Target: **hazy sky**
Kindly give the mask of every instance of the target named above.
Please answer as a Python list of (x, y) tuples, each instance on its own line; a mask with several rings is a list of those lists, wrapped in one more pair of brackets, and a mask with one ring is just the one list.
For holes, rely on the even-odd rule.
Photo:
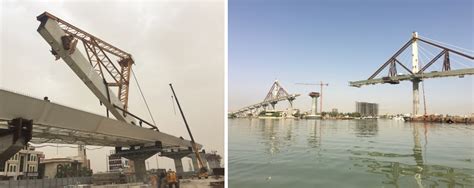
[[(220, 155), (224, 155), (224, 98), (225, 4), (223, 0), (181, 1), (118, 1), (53, 1), (1, 1), (1, 14), (0, 87), (40, 98), (47, 96), (54, 102), (79, 109), (105, 115), (105, 108), (99, 105), (98, 100), (85, 85), (62, 60), (55, 62), (48, 45), (36, 30), (39, 24), (35, 17), (45, 11), (49, 12), (90, 33), (130, 53), (136, 62), (134, 69), (158, 126), (161, 131), (189, 139), (185, 126), (178, 112), (175, 114), (168, 83), (173, 83), (192, 131), (197, 142), (203, 144), (206, 151), (217, 150)], [(149, 116), (134, 81), (131, 82), (129, 100), (129, 111), (150, 120)], [(106, 170), (105, 155), (111, 148), (87, 151), (94, 171), (102, 171)], [(59, 149), (59, 154), (65, 156), (76, 156), (76, 149)], [(56, 148), (46, 147), (39, 150), (46, 152), (46, 159), (56, 155)], [(172, 168), (171, 159), (160, 158), (160, 167)], [(156, 167), (155, 157), (148, 160), (150, 167)], [(184, 161), (184, 167), (188, 168), (188, 162)]]
[[(301, 93), (303, 95), (295, 100), (295, 107), (305, 110), (310, 110), (310, 97), (307, 96), (310, 91), (319, 91), (319, 87), (294, 85), (299, 82), (316, 82), (323, 81), (330, 84), (324, 90), (324, 111), (337, 107), (340, 111), (351, 112), (355, 111), (355, 101), (379, 102), (380, 114), (391, 113), (410, 113), (412, 108), (412, 99), (411, 82), (403, 82), (398, 85), (377, 85), (354, 88), (348, 86), (348, 81), (367, 79), (373, 73), (410, 39), (413, 31), (418, 31), (419, 35), (472, 50), (470, 55), (474, 54), (473, 1), (467, 0), (408, 0), (390, 0), (386, 1), (370, 0), (365, 1), (339, 0), (334, 1), (276, 0), (269, 1), (259, 0), (229, 0), (229, 110), (232, 111), (263, 100), (275, 78), (292, 93)], [(428, 113), (470, 114), (474, 112), (473, 76), (463, 78), (442, 78), (426, 80), (425, 87)], [(474, 67), (474, 63), (452, 56), (452, 69)], [(430, 53), (439, 53), (424, 45), (424, 56), (420, 53), (420, 61), (426, 65)], [(411, 67), (410, 48), (407, 53), (401, 55), (400, 59), (406, 66)], [(279, 102), (276, 108), (283, 109), (288, 108), (288, 102)], [(441, 70), (441, 64), (437, 63), (427, 71)], [(386, 76), (387, 70), (379, 75)], [(398, 72), (404, 72), (399, 65)]]

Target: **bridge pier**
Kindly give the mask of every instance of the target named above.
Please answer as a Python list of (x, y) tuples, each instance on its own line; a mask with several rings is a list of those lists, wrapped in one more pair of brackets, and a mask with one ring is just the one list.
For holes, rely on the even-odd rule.
[[(200, 168), (202, 168), (199, 164), (196, 156), (195, 153), (192, 153), (187, 156), (192, 159), (193, 167), (195, 172), (200, 172)], [(202, 159), (204, 164), (204, 168), (206, 168), (209, 173), (210, 171), (209, 166), (207, 164), (207, 159), (205, 157), (205, 153), (203, 152), (199, 152), (199, 154), (201, 158)]]
[(415, 117), (419, 115), (419, 107), (420, 103), (419, 98), (419, 83), (422, 81), (419, 79), (414, 79), (412, 80), (413, 88), (413, 116)]
[(134, 163), (134, 167), (136, 179), (143, 182), (146, 181), (146, 167), (145, 160), (151, 157), (162, 150), (162, 143), (158, 141), (157, 141), (154, 146), (146, 146), (148, 147), (140, 146), (132, 146), (128, 149), (122, 149), (122, 147), (115, 147), (115, 154), (112, 155), (114, 155), (126, 158), (127, 159), (132, 160)]
[(289, 102), (288, 115), (291, 116), (293, 115), (293, 102), (295, 98), (293, 97), (289, 97), (288, 100)]
[(17, 118), (8, 122), (8, 129), (0, 129), (0, 167), (4, 168), (5, 162), (9, 159), (19, 151), (31, 140), (32, 136), (32, 126), (33, 122), (32, 120), (28, 120), (21, 118)]
[(164, 152), (163, 150), (160, 155), (161, 156), (167, 157), (173, 159), (175, 166), (177, 176), (182, 176), (184, 172), (182, 161), (182, 157), (183, 158), (191, 154), (192, 152), (192, 150), (191, 149), (187, 150), (180, 150), (178, 149), (177, 151), (173, 150)]
[(277, 103), (277, 101), (272, 102), (270, 103), (272, 107), (272, 110), (275, 110), (275, 106)]

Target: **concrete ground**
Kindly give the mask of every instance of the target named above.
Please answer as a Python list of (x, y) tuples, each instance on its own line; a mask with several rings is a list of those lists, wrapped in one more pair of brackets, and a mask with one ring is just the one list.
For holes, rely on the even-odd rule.
[[(214, 178), (211, 178), (207, 179), (184, 179), (180, 180), (180, 188), (223, 188), (224, 186), (225, 185), (215, 186), (210, 186), (211, 181), (212, 182), (223, 182), (225, 178), (220, 178), (216, 179)], [(78, 185), (66, 186), (69, 188), (155, 188), (155, 187), (149, 184), (135, 183), (131, 183), (127, 184), (123, 184), (105, 185)], [(162, 186), (165, 187), (167, 186)]]
[(213, 182), (217, 182), (224, 181), (224, 179), (222, 178), (217, 179), (211, 178), (207, 179), (185, 179), (181, 180), (180, 184), (180, 188), (199, 188), (222, 187), (222, 188), (225, 186), (210, 186), (210, 183)]

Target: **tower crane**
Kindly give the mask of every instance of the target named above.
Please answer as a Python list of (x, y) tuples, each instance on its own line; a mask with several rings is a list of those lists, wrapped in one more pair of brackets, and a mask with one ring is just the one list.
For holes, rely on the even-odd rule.
[(321, 80), (320, 83), (296, 83), (296, 85), (305, 85), (316, 86), (320, 86), (320, 110), (322, 114), (323, 111), (323, 88), (324, 86), (328, 86), (328, 83), (323, 83)]

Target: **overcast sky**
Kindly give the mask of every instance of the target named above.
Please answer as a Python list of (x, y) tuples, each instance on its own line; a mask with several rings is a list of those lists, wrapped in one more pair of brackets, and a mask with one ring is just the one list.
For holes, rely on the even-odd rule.
[[(122, 1), (118, 2), (106, 1), (53, 1), (2, 1), (1, 14), (0, 87), (40, 98), (47, 95), (52, 101), (71, 107), (99, 114), (105, 115), (105, 108), (99, 105), (98, 100), (85, 85), (62, 60), (55, 62), (49, 51), (50, 47), (37, 32), (38, 22), (35, 16), (47, 11), (88, 32), (132, 54), (136, 63), (134, 69), (160, 131), (190, 139), (179, 113), (175, 114), (168, 83), (173, 83), (197, 143), (203, 144), (206, 151), (217, 150), (220, 155), (224, 155), (224, 98), (225, 4), (223, 0), (181, 1)], [(129, 99), (129, 111), (150, 120), (149, 116), (134, 81), (131, 81)], [(112, 147), (87, 151), (94, 171), (102, 171), (106, 170), (105, 155)], [(58, 153), (62, 156), (76, 156), (76, 149), (59, 148)], [(57, 148), (46, 147), (38, 150), (46, 152), (46, 159), (56, 156)], [(160, 158), (160, 168), (170, 168), (173, 164), (170, 159)], [(148, 162), (150, 168), (156, 167), (156, 160), (153, 156)], [(184, 161), (185, 170), (188, 166), (188, 162)]]

